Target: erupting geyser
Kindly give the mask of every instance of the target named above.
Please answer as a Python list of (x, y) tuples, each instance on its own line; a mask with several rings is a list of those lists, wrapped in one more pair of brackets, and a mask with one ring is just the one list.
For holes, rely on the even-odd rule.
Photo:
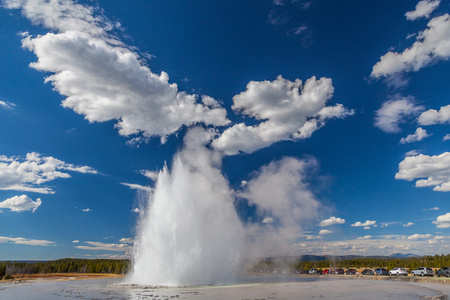
[(231, 282), (239, 267), (244, 234), (242, 225), (233, 206), (233, 193), (227, 181), (220, 172), (221, 155), (205, 147), (206, 143), (210, 142), (213, 133), (199, 128), (193, 128), (186, 135), (184, 149), (175, 156), (171, 172), (166, 168), (159, 174), (154, 193), (150, 197), (148, 207), (140, 222), (134, 248), (133, 269), (126, 281), (132, 283), (150, 285), (176, 286), (185, 285), (216, 284)]

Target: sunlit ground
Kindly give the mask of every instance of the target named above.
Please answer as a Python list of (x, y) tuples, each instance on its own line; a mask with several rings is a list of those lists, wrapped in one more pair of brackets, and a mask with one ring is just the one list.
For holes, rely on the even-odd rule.
[(160, 300), (169, 299), (247, 299), (251, 300), (262, 299), (310, 299), (314, 298), (327, 299), (447, 299), (450, 294), (450, 284), (442, 284), (435, 280), (427, 280), (427, 282), (415, 282), (400, 280), (377, 280), (349, 278), (299, 277), (282, 278), (278, 277), (259, 277), (242, 277), (242, 283), (232, 285), (184, 287), (173, 288), (129, 285), (122, 284), (122, 278), (67, 281), (39, 280), (16, 282), (18, 281), (0, 282), (0, 299), (7, 299), (146, 299), (156, 299)]

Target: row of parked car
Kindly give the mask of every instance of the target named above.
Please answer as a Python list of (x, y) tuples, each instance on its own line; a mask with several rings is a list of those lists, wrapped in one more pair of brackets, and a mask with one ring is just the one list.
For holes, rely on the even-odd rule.
[[(374, 275), (407, 276), (409, 271), (403, 268), (394, 268), (388, 272), (386, 268), (377, 268), (375, 269), (364, 269), (361, 273), (361, 275)], [(323, 274), (333, 274), (354, 275), (358, 274), (357, 269), (349, 269), (345, 271), (342, 269), (329, 269), (321, 270), (313, 268), (308, 271), (302, 273), (307, 274), (316, 274), (314, 275)], [(433, 276), (435, 275), (434, 271), (430, 268), (423, 267), (419, 267), (411, 271), (412, 276)], [(450, 277), (450, 267), (443, 267), (435, 272), (437, 277), (443, 276)]]

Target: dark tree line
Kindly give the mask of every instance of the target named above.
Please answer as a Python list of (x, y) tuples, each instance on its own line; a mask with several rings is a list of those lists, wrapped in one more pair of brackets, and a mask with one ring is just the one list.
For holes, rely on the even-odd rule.
[(396, 267), (404, 268), (410, 271), (419, 267), (427, 267), (435, 269), (438, 269), (445, 266), (450, 268), (450, 254), (446, 255), (442, 254), (440, 255), (404, 258), (358, 258), (346, 260), (336, 260), (332, 261), (328, 260), (320, 261), (307, 261), (284, 263), (279, 263), (268, 260), (261, 261), (253, 267), (252, 266), (251, 271), (258, 272), (262, 270), (271, 272), (275, 270), (286, 270), (288, 269), (292, 271), (299, 270), (308, 270), (312, 268), (324, 269), (333, 268), (341, 268), (345, 269), (352, 268), (376, 268), (381, 267), (390, 270)]
[(12, 275), (59, 273), (93, 273), (116, 274), (126, 274), (130, 265), (130, 260), (97, 259), (61, 259), (59, 260), (44, 262), (34, 262), (30, 263), (26, 262), (0, 262), (0, 279), (7, 274)]

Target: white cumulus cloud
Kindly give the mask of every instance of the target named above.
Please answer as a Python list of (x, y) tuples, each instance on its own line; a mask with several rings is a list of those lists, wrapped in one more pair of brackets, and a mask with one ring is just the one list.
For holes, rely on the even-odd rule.
[(414, 102), (412, 97), (402, 97), (389, 100), (383, 103), (381, 108), (376, 111), (375, 126), (385, 132), (390, 133), (396, 133), (401, 131), (399, 124), (404, 123), (409, 117), (418, 115), (421, 111), (425, 110), (423, 106), (417, 106)]
[(370, 226), (374, 226), (376, 225), (376, 221), (367, 220), (367, 221), (363, 223), (358, 221), (351, 225), (353, 227), (369, 227), (370, 229)]
[(39, 198), (34, 201), (26, 195), (22, 195), (20, 196), (15, 196), (0, 202), (0, 209), (9, 209), (14, 212), (18, 212), (31, 211), (34, 213), (36, 210), (42, 203), (41, 199)]
[(420, 141), (432, 135), (430, 134), (428, 134), (426, 130), (420, 127), (418, 127), (415, 132), (414, 134), (410, 134), (406, 137), (405, 138), (401, 138), (400, 143), (402, 144), (411, 143), (415, 142)]
[(331, 234), (332, 232), (332, 231), (324, 229), (323, 229), (319, 231), (319, 235)]
[(407, 240), (412, 240), (425, 239), (429, 239), (433, 238), (433, 235), (429, 234), (414, 234), (412, 235), (407, 237)]
[(447, 141), (450, 140), (450, 134), (446, 134), (443, 138), (443, 141)]
[(399, 165), (399, 169), (394, 178), (411, 181), (420, 178), (427, 178), (425, 179), (420, 179), (416, 181), (416, 187), (433, 187), (433, 191), (450, 192), (450, 152), (445, 152), (435, 156), (430, 156), (422, 154), (406, 157)]
[(309, 138), (313, 132), (323, 126), (329, 118), (342, 118), (353, 114), (353, 111), (347, 109), (342, 105), (326, 106), (328, 101), (332, 96), (334, 90), (331, 79), (311, 77), (303, 83), (299, 78), (293, 82), (279, 76), (273, 81), (249, 82), (245, 91), (233, 97), (234, 103), (232, 109), (260, 121), (258, 125), (248, 126), (243, 123), (236, 124), (223, 132), (212, 144), (214, 148), (222, 151), (229, 156), (240, 152), (251, 153), (281, 140), (296, 140)]
[(438, 111), (434, 109), (431, 109), (424, 112), (419, 116), (418, 121), (420, 125), (429, 125), (442, 124), (446, 124), (450, 123), (450, 105), (448, 105), (440, 108), (440, 110)]
[(417, 35), (416, 41), (411, 47), (406, 49), (401, 53), (391, 51), (382, 56), (379, 61), (373, 67), (371, 76), (375, 78), (387, 77), (393, 75), (398, 74), (402, 72), (417, 71), (437, 61), (446, 59), (450, 57), (450, 14), (445, 14), (431, 19), (428, 23), (428, 28)]
[(409, 227), (414, 225), (416, 224), (412, 222), (408, 222), (408, 223), (402, 225), (405, 227)]
[(50, 82), (58, 92), (67, 98), (61, 103), (63, 107), (69, 108), (82, 115), (90, 122), (101, 122), (115, 120), (120, 134), (126, 136), (136, 135), (133, 142), (159, 135), (163, 143), (167, 136), (178, 131), (183, 125), (188, 126), (198, 123), (220, 126), (230, 122), (226, 117), (226, 112), (213, 97), (193, 95), (178, 90), (178, 85), (169, 82), (168, 73), (155, 74), (143, 63), (142, 58), (123, 43), (111, 33), (115, 26), (92, 7), (77, 4), (69, 0), (54, 1), (34, 0), (10, 0), (5, 2), (7, 7), (13, 9), (21, 9), (23, 14), (35, 23), (54, 31), (43, 35), (25, 37), (22, 41), (23, 47), (33, 52), (38, 58), (37, 62), (30, 64), (33, 69), (53, 74), (46, 78), (46, 82)]
[(440, 2), (440, 0), (421, 0), (423, 1), (419, 1), (415, 8), (415, 10), (406, 12), (405, 15), (408, 20), (414, 20), (425, 17), (425, 18), (429, 18), (431, 13), (439, 6)]
[(328, 219), (325, 219), (321, 221), (317, 226), (324, 227), (337, 224), (343, 224), (345, 223), (345, 219), (339, 218), (337, 218), (333, 216)]
[(41, 187), (42, 184), (60, 178), (69, 178), (72, 176), (65, 171), (93, 174), (97, 174), (96, 170), (87, 166), (77, 166), (69, 164), (50, 156), (46, 157), (42, 156), (38, 153), (32, 152), (33, 153), (28, 153), (24, 159), (17, 157), (8, 157), (4, 155), (0, 155), (0, 190), (8, 190), (27, 191), (48, 194), (54, 192), (50, 187)]
[(450, 228), (450, 213), (447, 213), (447, 214), (439, 216), (438, 217), (435, 222), (434, 220), (432, 223), (436, 225), (437, 228)]

